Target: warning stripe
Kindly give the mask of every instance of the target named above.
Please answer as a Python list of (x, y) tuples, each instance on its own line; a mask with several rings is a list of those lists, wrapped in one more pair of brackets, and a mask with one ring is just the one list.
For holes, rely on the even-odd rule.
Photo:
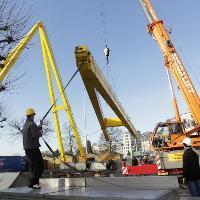
[(161, 161), (159, 153), (158, 155), (157, 153), (156, 158), (157, 168), (160, 169), (161, 169)]
[(128, 175), (128, 168), (126, 167), (122, 167), (122, 174), (124, 175)]

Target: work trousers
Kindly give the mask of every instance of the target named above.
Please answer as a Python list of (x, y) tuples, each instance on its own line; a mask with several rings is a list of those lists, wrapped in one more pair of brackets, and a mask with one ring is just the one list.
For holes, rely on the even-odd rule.
[(200, 197), (200, 179), (196, 181), (188, 181), (188, 188), (192, 197)]
[(28, 161), (31, 171), (30, 187), (31, 186), (32, 186), (36, 184), (39, 184), (39, 180), (42, 176), (44, 168), (43, 163), (43, 158), (39, 148), (35, 148), (31, 149), (26, 149), (25, 151)]

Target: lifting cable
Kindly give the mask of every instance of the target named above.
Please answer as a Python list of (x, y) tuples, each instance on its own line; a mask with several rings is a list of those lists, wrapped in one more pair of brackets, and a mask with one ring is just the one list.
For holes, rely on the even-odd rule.
[(83, 65), (81, 65), (74, 73), (69, 80), (59, 95), (53, 103), (46, 113), (43, 117), (41, 121), (43, 122), (44, 120), (48, 115), (52, 109), (55, 105), (57, 101), (58, 101), (61, 96), (65, 91), (71, 82), (75, 77)]
[[(70, 164), (69, 164), (65, 162), (61, 159), (58, 156), (53, 150), (50, 146), (44, 139), (42, 136), (42, 138), (43, 140), (46, 145), (54, 157), (56, 158), (65, 165), (76, 172), (80, 173), (83, 177), (84, 173), (84, 170), (80, 170)], [(123, 186), (115, 183), (111, 183), (107, 181), (101, 180), (97, 179), (99, 178), (93, 177), (89, 177), (92, 179), (101, 183), (105, 183), (110, 185), (118, 187), (129, 188), (129, 186)], [(85, 184), (87, 183), (85, 179)], [(65, 189), (61, 191), (66, 191)], [(53, 191), (52, 193), (54, 193)], [(86, 185), (85, 186), (86, 188)]]
[[(54, 106), (61, 96), (65, 91), (69, 85), (75, 77), (83, 65), (83, 63), (74, 73), (69, 80), (59, 95), (51, 106), (43, 117), (41, 121), (41, 126), (44, 120), (48, 115)], [(75, 170), (81, 173), (82, 175), (83, 171), (82, 173), (81, 171), (77, 169), (73, 166), (65, 162), (61, 159), (60, 159), (58, 155), (56, 155), (52, 148), (50, 146), (47, 142), (43, 137), (41, 137), (45, 144), (52, 154), (52, 155), (58, 159), (58, 160), (71, 169)]]
[[(113, 87), (115, 93), (116, 93), (116, 89), (115, 87), (114, 80), (113, 78), (109, 60), (110, 52), (110, 50), (108, 46), (110, 45), (108, 45), (107, 28), (107, 19), (105, 7), (105, 0), (99, 0), (100, 2), (100, 12), (102, 28), (102, 33), (103, 41), (105, 46), (104, 51), (104, 55), (106, 59), (107, 71), (106, 70), (107, 75), (107, 79), (109, 79), (108, 76), (109, 73), (111, 77), (111, 80)], [(102, 72), (104, 69), (103, 67)]]
[(108, 64), (109, 66), (109, 61), (110, 49), (108, 47), (107, 31), (106, 19), (105, 4), (104, 0), (100, 0), (100, 14), (101, 18), (102, 30), (102, 35), (105, 47), (104, 50), (104, 55), (106, 58), (107, 69), (109, 67)]
[(55, 158), (56, 158), (65, 165), (71, 169), (81, 173), (82, 174), (84, 173), (80, 170), (79, 170), (75, 167), (71, 165), (66, 162), (65, 162), (61, 159), (59, 157), (53, 150), (51, 147), (46, 141), (43, 137), (41, 137), (47, 147), (50, 151), (54, 157)]
[[(81, 68), (82, 68), (83, 64), (73, 73), (73, 74), (63, 89), (60, 93), (59, 95), (53, 103), (46, 113), (43, 117), (41, 121), (40, 121), (41, 123), (41, 127), (44, 120), (48, 115), (54, 106), (61, 96), (65, 91), (69, 85), (75, 77)], [(80, 174), (84, 173), (73, 166), (65, 162), (61, 159), (59, 157), (53, 150), (44, 138), (41, 136), (42, 139), (47, 147), (55, 158), (56, 158), (65, 165), (69, 167), (70, 169), (77, 170), (75, 171), (82, 173)], [(17, 129), (21, 132), (23, 131), (18, 127)]]

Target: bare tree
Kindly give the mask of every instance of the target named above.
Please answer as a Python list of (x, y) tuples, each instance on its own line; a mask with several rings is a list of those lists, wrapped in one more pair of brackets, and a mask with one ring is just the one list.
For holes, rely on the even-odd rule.
[(110, 128), (109, 127), (108, 132), (110, 136), (110, 141), (106, 141), (103, 134), (101, 134), (99, 141), (99, 143), (101, 151), (105, 151), (109, 150), (110, 152), (112, 151), (116, 151), (117, 149), (118, 144), (121, 142), (122, 136), (122, 130), (118, 128)]
[(7, 118), (6, 115), (7, 117), (6, 108), (7, 108), (4, 102), (3, 103), (3, 99), (0, 103), (0, 128), (3, 128), (4, 126), (4, 124)]
[[(28, 9), (26, 5), (25, 0), (0, 0), (0, 70), (4, 68), (4, 62), (8, 56), (11, 51), (16, 45), (23, 37), (26, 31), (26, 29), (28, 22), (30, 18), (30, 9)], [(19, 80), (20, 80), (24, 77), (25, 73), (26, 72), (24, 72), (20, 74), (18, 70), (11, 70), (6, 77), (1, 83), (0, 81), (0, 91), (1, 95), (0, 99), (4, 98), (3, 97), (2, 92), (8, 94), (10, 91), (20, 87), (20, 85)], [(6, 117), (1, 112), (4, 108), (5, 106), (2, 102), (0, 105), (0, 127), (1, 125), (1, 120), (5, 121)], [(17, 64), (17, 67), (21, 61), (22, 63), (22, 59), (20, 59)]]
[[(15, 138), (21, 135), (22, 135), (22, 131), (24, 123), (25, 123), (25, 119), (23, 118), (20, 120), (15, 120), (17, 119), (10, 121), (8, 124), (9, 129), (10, 127), (10, 133), (9, 131), (8, 136), (13, 136), (11, 137)], [(43, 123), (42, 130), (43, 136), (47, 137), (45, 138), (51, 137), (53, 132), (54, 132), (50, 122), (47, 118)]]
[(77, 153), (77, 148), (75, 139), (70, 125), (64, 124), (63, 132), (62, 136), (63, 134), (63, 139), (64, 147), (66, 151), (67, 154), (70, 155), (75, 156)]
[(5, 60), (7, 56), (10, 52), (13, 47), (22, 39), (25, 33), (27, 24), (30, 18), (30, 10), (28, 10), (25, 6), (25, 0), (20, 0), (22, 1), (16, 0), (0, 0), (0, 30), (1, 34), (0, 39), (0, 55), (1, 61)]
[(22, 134), (23, 124), (25, 123), (25, 119), (23, 118), (20, 120), (15, 119), (9, 122), (8, 121), (8, 125), (10, 128), (10, 134), (8, 135), (14, 136), (18, 136)]
[[(25, 0), (0, 0), (0, 68), (4, 67), (3, 63), (6, 59), (10, 52), (13, 48), (23, 37), (26, 31), (26, 27), (30, 18), (30, 10), (28, 10), (25, 4)], [(17, 78), (11, 73), (13, 75), (8, 77), (4, 82), (4, 84), (1, 83), (0, 91), (3, 91), (11, 85), (20, 79), (21, 75)], [(10, 78), (13, 77), (13, 79)]]

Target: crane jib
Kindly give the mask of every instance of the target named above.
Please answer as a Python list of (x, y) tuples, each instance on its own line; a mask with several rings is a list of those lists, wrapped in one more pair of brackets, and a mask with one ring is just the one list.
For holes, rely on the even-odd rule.
[(187, 89), (188, 93), (195, 93), (195, 90), (188, 76), (188, 75), (184, 69), (184, 68), (177, 54), (178, 53), (172, 53), (171, 56), (172, 60), (174, 63), (181, 78), (184, 84)]

